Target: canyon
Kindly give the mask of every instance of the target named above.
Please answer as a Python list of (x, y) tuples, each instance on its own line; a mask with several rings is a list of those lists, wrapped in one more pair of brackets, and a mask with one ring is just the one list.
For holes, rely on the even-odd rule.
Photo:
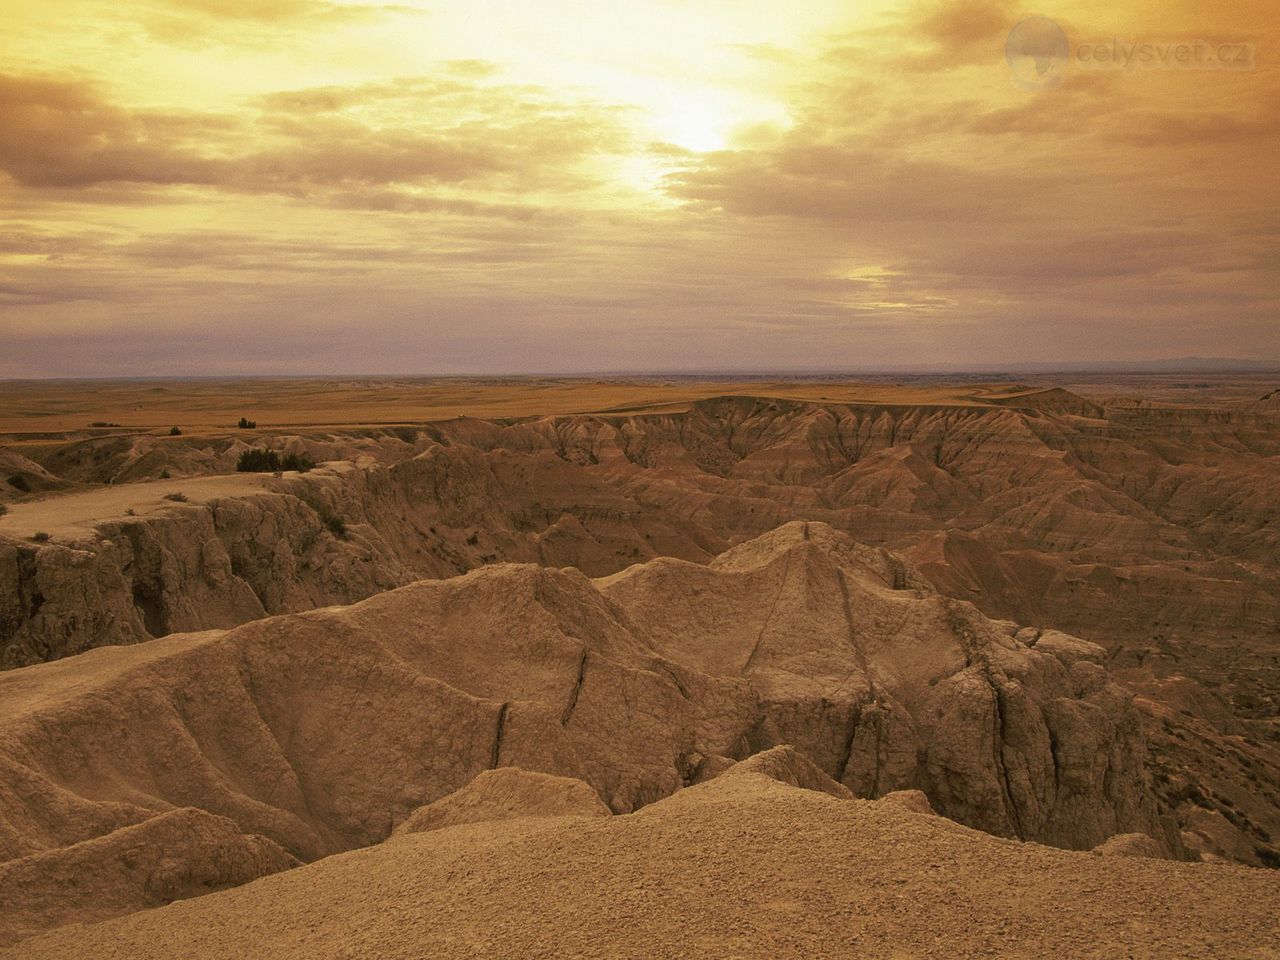
[[(346, 384), (362, 423), (300, 422), (265, 385), (249, 385), (260, 427), (239, 430), (211, 400), (183, 419), (181, 383), (117, 385), (100, 426), (72, 426), (60, 397), (41, 432), (17, 412), (40, 404), (14, 387), (0, 422), (24, 425), (0, 439), (0, 826), (0, 890), (22, 892), (0, 935), (11, 942), (72, 922), (97, 921), (280, 872), (279, 881), (366, 848), (391, 856), (496, 804), (507, 832), (525, 817), (701, 816), (699, 805), (765, 756), (787, 769), (735, 801), (765, 818), (804, 805), (876, 801), (890, 833), (919, 813), (889, 803), (914, 794), (936, 823), (1067, 851), (1105, 850), (1114, 836), (1162, 858), (1280, 867), (1280, 412), (1273, 389), (1215, 383), (1171, 395), (1165, 382), (1111, 395), (1095, 384), (770, 382), (456, 385), (449, 401), (397, 382)], [(306, 472), (237, 473), (242, 453), (264, 448), (319, 464)], [(315, 397), (331, 385), (285, 383), (281, 395)]]

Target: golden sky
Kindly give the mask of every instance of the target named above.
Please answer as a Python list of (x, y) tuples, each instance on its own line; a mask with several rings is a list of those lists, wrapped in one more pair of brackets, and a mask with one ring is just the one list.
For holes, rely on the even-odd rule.
[[(442, 373), (852, 369), (1205, 356), (1280, 359), (1280, 30), (1273, 0), (1071, 2), (1033, 9), (991, 0), (932, 3), (843, 0), (397, 0), (0, 0), (0, 377), (333, 372)], [(1036, 90), (1005, 61), (1010, 28), (1033, 13), (1054, 19), (1069, 43)], [(1154, 52), (1143, 66), (1100, 59), (1135, 42)], [(1177, 62), (1178, 44), (1202, 59)]]

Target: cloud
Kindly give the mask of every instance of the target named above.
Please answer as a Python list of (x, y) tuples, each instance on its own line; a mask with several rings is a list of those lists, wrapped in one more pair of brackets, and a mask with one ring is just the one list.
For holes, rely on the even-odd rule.
[[(558, 102), (538, 88), (480, 84), (472, 80), (417, 78), (344, 87), (328, 87), (275, 93), (259, 98), (257, 115), (133, 110), (107, 101), (97, 88), (86, 83), (0, 75), (0, 169), (25, 187), (56, 190), (114, 183), (201, 187), (244, 192), (274, 192), (323, 200), (326, 188), (483, 184), (492, 190), (583, 189), (595, 182), (584, 161), (623, 148), (627, 139), (615, 110), (588, 104)], [(360, 194), (346, 189), (345, 204)]]
[(905, 222), (944, 224), (958, 220), (1012, 220), (1019, 215), (1018, 185), (1005, 176), (935, 160), (903, 157), (861, 147), (856, 141), (842, 144), (818, 143), (789, 137), (773, 149), (726, 152), (698, 160), (667, 178), (671, 194), (682, 199), (712, 204), (734, 214), (749, 216), (782, 216), (855, 225), (872, 223)]
[(1225, 146), (1238, 147), (1254, 142), (1263, 143), (1280, 139), (1280, 98), (1246, 113), (1223, 110), (1202, 109), (1191, 111), (1149, 110), (1133, 116), (1123, 128), (1115, 132), (1126, 141), (1142, 146), (1169, 147), (1206, 147), (1213, 149)]
[(1020, 18), (1015, 7), (1005, 0), (924, 0), (886, 14), (881, 23), (835, 38), (820, 56), (826, 64), (849, 70), (864, 70), (869, 67), (894, 73), (945, 72), (976, 64), (1004, 65), (1004, 39)]
[[(148, 90), (105, 68), (96, 78), (79, 58), (64, 74), (24, 74), (19, 63), (0, 79), (0, 180), (10, 221), (0, 242), (0, 319), (7, 349), (0, 370), (56, 373), (359, 370), (453, 371), (809, 367), (1120, 356), (1170, 352), (1280, 356), (1280, 189), (1270, 171), (1278, 121), (1273, 79), (1263, 71), (1195, 75), (1070, 70), (1059, 88), (1035, 95), (1014, 87), (1003, 59), (1003, 38), (1020, 13), (999, 2), (921, 3), (809, 46), (760, 43), (723, 49), (760, 73), (664, 73), (665, 59), (593, 72), (609, 51), (583, 47), (557, 80), (552, 66), (499, 62), (508, 39), (477, 31), (471, 43), (440, 44), (411, 77), (342, 43), (353, 36), (375, 47), (399, 26), (395, 8), (290, 0), (273, 6), (198, 0), (134, 0), (109, 19), (121, 64), (154, 56), (152, 75), (170, 76), (175, 51), (137, 48), (132, 24), (161, 11), (211, 50), (182, 51), (209, 85)], [(668, 111), (675, 122), (684, 103), (666, 87), (686, 83), (698, 117), (746, 83), (767, 102), (763, 117), (711, 153), (651, 142), (646, 110)], [(612, 79), (635, 65), (634, 86), (579, 86), (583, 75)], [(1183, 10), (1160, 36), (1211, 30)], [(1103, 8), (1071, 6), (1083, 36)], [(1102, 10), (1109, 26), (1136, 12)]]
[(904, 36), (925, 42), (925, 49), (909, 58), (908, 62), (914, 69), (945, 70), (970, 64), (998, 62), (1003, 53), (1003, 42), (1017, 18), (1010, 3), (993, 0), (950, 0), (950, 2), (934, 2), (916, 7), (902, 29)]
[(420, 8), (406, 5), (384, 4), (348, 4), (327, 2), (323, 0), (166, 0), (156, 7), (165, 11), (197, 14), (214, 19), (235, 20), (274, 24), (292, 21), (321, 20), (342, 21), (359, 20), (385, 13), (422, 12)]
[(216, 182), (218, 164), (190, 144), (197, 139), (224, 134), (233, 123), (226, 118), (156, 113), (134, 113), (104, 102), (88, 84), (48, 79), (0, 75), (0, 168), (24, 186), (41, 188), (80, 187), (108, 181), (159, 184)]
[[(848, 283), (832, 285), (810, 276), (807, 287), (843, 303), (853, 318), (868, 308), (906, 323), (927, 318), (967, 328), (985, 321), (993, 332), (1015, 321), (1056, 345), (1068, 334), (1037, 318), (1086, 310), (1166, 335), (1196, 310), (1264, 311), (1280, 300), (1280, 279), (1266, 253), (1278, 220), (1260, 197), (1276, 195), (1276, 183), (1259, 181), (1259, 154), (1277, 133), (1276, 102), (1264, 84), (1244, 75), (1197, 78), (1224, 91), (1212, 106), (1168, 94), (1185, 77), (1136, 77), (1119, 73), (1075, 73), (1057, 90), (1028, 97), (1007, 82), (993, 86), (984, 67), (967, 83), (949, 74), (967, 66), (1004, 68), (999, 49), (1012, 18), (1003, 3), (914, 7), (908, 16), (836, 40), (792, 94), (793, 125), (787, 132), (738, 144), (737, 150), (683, 156), (665, 182), (670, 195), (701, 215), (761, 224), (788, 238), (802, 237), (796, 256), (823, 253), (823, 269), (845, 273)], [(1207, 162), (1219, 172), (1210, 179), (1202, 175)]]
[(134, 16), (153, 39), (179, 47), (198, 48), (220, 45), (239, 46), (269, 46), (278, 42), (280, 29), (318, 31), (374, 23), (398, 16), (422, 16), (428, 11), (411, 4), (336, 3), (325, 0), (149, 0), (119, 5), (125, 14)]

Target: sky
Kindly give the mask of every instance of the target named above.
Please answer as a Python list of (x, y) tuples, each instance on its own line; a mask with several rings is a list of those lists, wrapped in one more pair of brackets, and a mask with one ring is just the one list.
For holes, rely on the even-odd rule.
[(0, 0), (0, 377), (359, 373), (423, 374), (854, 370), (1208, 356), (1280, 361), (1280, 31), (1272, 0), (1086, 0), (1030, 9), (1000, 1), (766, 0)]

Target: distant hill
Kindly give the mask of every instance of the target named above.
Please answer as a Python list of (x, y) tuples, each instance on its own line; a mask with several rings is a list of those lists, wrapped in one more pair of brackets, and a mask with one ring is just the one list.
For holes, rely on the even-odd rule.
[(1009, 369), (1018, 371), (1059, 372), (1211, 373), (1266, 372), (1280, 370), (1280, 359), (1264, 360), (1212, 357), (1184, 357), (1159, 360), (1131, 361), (1086, 361), (1013, 364)]

